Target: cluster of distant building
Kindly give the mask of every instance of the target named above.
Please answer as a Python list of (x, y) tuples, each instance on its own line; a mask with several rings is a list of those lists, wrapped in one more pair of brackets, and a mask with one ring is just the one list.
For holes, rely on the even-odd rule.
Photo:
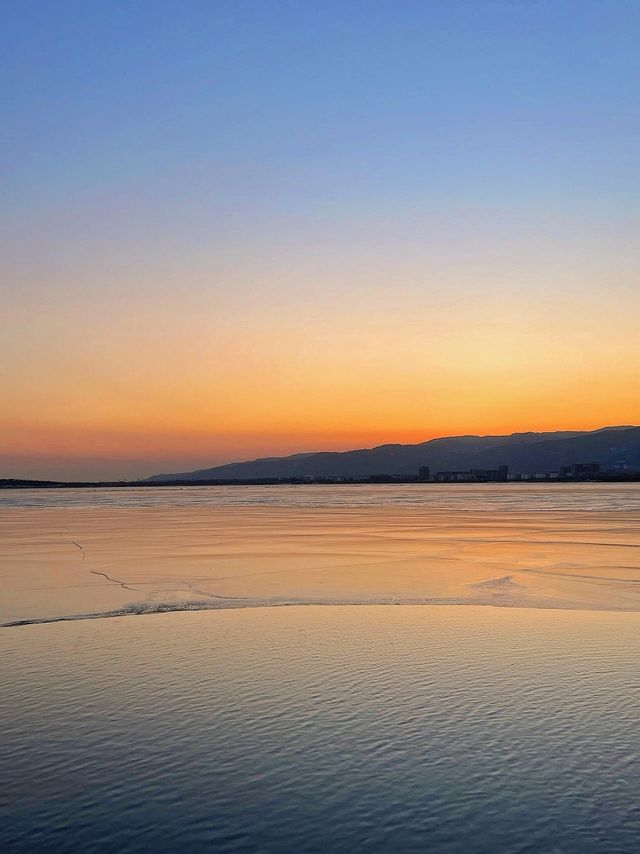
[(509, 480), (509, 465), (502, 465), (495, 469), (488, 470), (475, 468), (465, 471), (440, 471), (431, 476), (429, 466), (423, 466), (419, 468), (419, 477), (421, 481), (445, 482), (505, 482)]
[(472, 468), (468, 470), (449, 470), (432, 472), (429, 466), (421, 466), (417, 475), (404, 475), (378, 474), (372, 475), (320, 476), (308, 475), (297, 477), (263, 479), (251, 482), (270, 483), (322, 483), (327, 484), (400, 483), (496, 483), (554, 481), (563, 482), (586, 481), (640, 481), (640, 472), (622, 462), (608, 470), (602, 469), (600, 462), (582, 462), (562, 466), (557, 470), (530, 473), (510, 472), (508, 465), (500, 465), (494, 469)]
[(612, 471), (606, 472), (601, 471), (600, 462), (583, 462), (561, 466), (559, 470), (529, 473), (509, 473), (509, 465), (501, 465), (496, 469), (472, 469), (461, 471), (437, 471), (432, 475), (428, 466), (422, 466), (419, 470), (419, 480), (425, 482), (470, 482), (475, 483), (550, 480), (588, 481), (603, 478), (637, 474), (631, 469), (622, 463)]

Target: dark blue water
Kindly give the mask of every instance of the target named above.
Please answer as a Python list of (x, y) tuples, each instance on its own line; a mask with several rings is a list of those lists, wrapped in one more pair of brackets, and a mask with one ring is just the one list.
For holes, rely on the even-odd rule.
[(363, 606), (359, 607), (302, 607), (159, 615), (4, 629), (0, 634), (2, 752), (0, 756), (0, 846), (6, 851), (420, 852), (635, 852), (640, 841), (640, 615), (458, 607)]

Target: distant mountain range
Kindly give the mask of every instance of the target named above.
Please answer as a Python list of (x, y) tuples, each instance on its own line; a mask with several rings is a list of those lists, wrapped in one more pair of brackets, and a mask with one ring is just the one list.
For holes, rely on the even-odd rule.
[(234, 463), (183, 473), (155, 475), (144, 482), (305, 477), (342, 477), (388, 475), (415, 475), (421, 466), (429, 466), (432, 473), (443, 470), (494, 469), (500, 465), (508, 465), (514, 473), (532, 473), (558, 470), (561, 466), (584, 462), (598, 462), (604, 470), (622, 462), (640, 470), (640, 426), (617, 426), (591, 431), (573, 431), (538, 433), (519, 433), (503, 436), (463, 436), (440, 438), (413, 445), (392, 444), (344, 452), (324, 452), (306, 453)]

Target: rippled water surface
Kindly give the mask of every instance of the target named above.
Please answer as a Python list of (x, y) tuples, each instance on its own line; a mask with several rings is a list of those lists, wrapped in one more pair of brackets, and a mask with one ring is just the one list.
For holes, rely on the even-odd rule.
[(640, 491), (636, 485), (531, 485), (128, 489), (0, 491), (0, 728), (0, 849), (9, 851), (436, 852), (636, 852), (640, 835)]
[(1, 632), (0, 848), (9, 851), (419, 852), (635, 852), (640, 838), (639, 614), (465, 607), (366, 606), (337, 608), (315, 606), (157, 615), (19, 627)]

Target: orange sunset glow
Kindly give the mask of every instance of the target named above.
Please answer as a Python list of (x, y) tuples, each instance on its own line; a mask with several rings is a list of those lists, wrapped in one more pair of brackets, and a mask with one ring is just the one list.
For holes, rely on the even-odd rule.
[[(635, 382), (640, 361), (640, 349), (631, 312), (624, 317), (594, 297), (590, 317), (582, 310), (578, 324), (571, 306), (536, 308), (533, 301), (519, 305), (510, 316), (490, 296), (477, 302), (469, 316), (457, 317), (454, 299), (429, 311), (429, 294), (404, 294), (407, 303), (394, 311), (374, 296), (348, 316), (333, 317), (327, 303), (284, 312), (222, 325), (216, 312), (183, 305), (178, 298), (161, 312), (150, 306), (121, 306), (93, 320), (89, 332), (75, 320), (91, 312), (88, 305), (48, 309), (32, 342), (18, 335), (12, 343), (17, 370), (8, 377), (2, 421), (4, 454), (16, 456), (15, 473), (33, 456), (32, 468), (72, 465), (75, 458), (113, 460), (114, 476), (152, 473), (165, 462), (185, 466), (301, 451), (362, 447), (389, 442), (418, 442), (441, 435), (507, 433), (524, 430), (593, 429), (609, 424), (636, 423), (640, 418)], [(396, 289), (398, 303), (402, 303), (402, 288)]]
[[(464, 29), (453, 52), (425, 24), (417, 41), (403, 30), (401, 52), (381, 70), (376, 33), (364, 54), (340, 48), (342, 36), (321, 39), (323, 50), (310, 65), (302, 61), (298, 36), (277, 31), (287, 47), (273, 53), (270, 40), (260, 34), (242, 61), (208, 21), (199, 48), (179, 49), (173, 70), (152, 49), (146, 66), (133, 49), (117, 75), (96, 46), (87, 54), (81, 41), (60, 59), (58, 83), (17, 62), (26, 118), (16, 131), (3, 232), (0, 455), (3, 476), (132, 478), (265, 455), (421, 441), (438, 436), (591, 428), (640, 422), (637, 382), (640, 369), (637, 213), (627, 189), (638, 166), (624, 63), (595, 75), (585, 102), (581, 76), (556, 84), (564, 62), (564, 40), (547, 56), (541, 81), (537, 45), (517, 36), (517, 53), (489, 52)], [(38, 90), (58, 85), (65, 118), (38, 100)], [(99, 97), (89, 98), (76, 81), (87, 72)], [(290, 51), (299, 61), (299, 75), (290, 75)]]

